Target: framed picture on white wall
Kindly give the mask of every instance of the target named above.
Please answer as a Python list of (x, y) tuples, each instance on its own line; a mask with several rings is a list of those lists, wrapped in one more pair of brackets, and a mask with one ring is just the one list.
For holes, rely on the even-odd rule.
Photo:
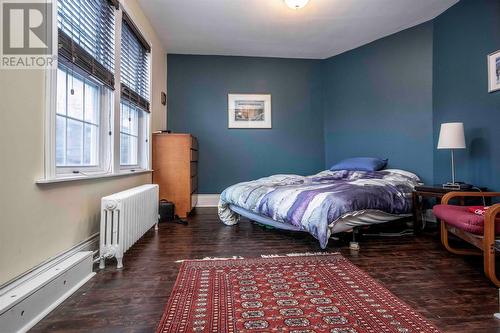
[(272, 128), (271, 111), (271, 94), (228, 94), (228, 128), (237, 128), (268, 129)]
[(500, 90), (500, 50), (488, 55), (488, 70), (489, 76), (489, 92)]

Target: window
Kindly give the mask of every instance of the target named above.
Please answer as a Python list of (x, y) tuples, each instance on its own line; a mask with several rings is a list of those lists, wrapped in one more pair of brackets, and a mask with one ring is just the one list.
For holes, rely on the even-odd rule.
[(120, 164), (122, 168), (134, 168), (143, 166), (147, 160), (146, 157), (148, 145), (146, 144), (148, 139), (147, 126), (149, 110), (149, 56), (150, 48), (142, 36), (129, 17), (124, 13), (122, 27), (121, 54), (121, 85), (120, 126)]
[(138, 165), (139, 137), (139, 114), (140, 110), (129, 103), (121, 103), (120, 135), (120, 164), (124, 166), (134, 166)]
[[(98, 177), (149, 168), (149, 162), (150, 62), (150, 47), (130, 18), (120, 7), (118, 0), (57, 0), (58, 68), (48, 72), (48, 83), (50, 87), (50, 95), (46, 120), (47, 133), (46, 138), (45, 179), (40, 182), (47, 182), (91, 176)], [(120, 72), (115, 69), (115, 56), (121, 59)], [(115, 22), (115, 13), (123, 17), (123, 22)], [(121, 36), (120, 42), (116, 44), (115, 35)], [(119, 80), (119, 87), (114, 82)]]
[(101, 87), (94, 82), (72, 73), (64, 67), (60, 67), (58, 71), (56, 129), (56, 167), (90, 166), (97, 167), (100, 162), (99, 154), (100, 130), (100, 91)]
[(112, 140), (111, 136), (112, 92), (114, 88), (114, 19), (115, 3), (108, 0), (58, 0), (57, 5), (58, 51), (58, 67), (55, 76), (55, 89), (54, 115), (51, 119), (54, 136), (52, 153), (50, 178), (64, 177), (78, 175), (106, 173), (111, 172)]

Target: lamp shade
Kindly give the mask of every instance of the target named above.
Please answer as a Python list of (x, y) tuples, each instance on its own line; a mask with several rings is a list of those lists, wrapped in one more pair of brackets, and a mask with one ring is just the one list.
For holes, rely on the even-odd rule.
[(457, 122), (452, 123), (445, 123), (441, 124), (439, 139), (437, 149), (462, 149), (466, 148), (464, 129), (463, 123)]

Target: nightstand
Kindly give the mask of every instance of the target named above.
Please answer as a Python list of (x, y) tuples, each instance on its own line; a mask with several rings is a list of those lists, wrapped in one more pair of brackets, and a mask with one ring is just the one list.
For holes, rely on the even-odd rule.
[[(464, 190), (448, 189), (443, 188), (441, 185), (424, 185), (420, 186), (417, 186), (414, 188), (412, 200), (413, 200), (413, 210), (414, 232), (416, 234), (421, 231), (423, 226), (423, 222), (421, 218), (422, 214), (423, 204), (423, 198), (433, 198), (436, 200), (436, 204), (440, 204), (443, 196), (447, 193), (456, 191), (459, 192), (468, 192), (472, 191), (485, 192), (489, 190), (485, 187), (474, 187), (471, 189)], [(491, 203), (491, 199), (486, 198), (486, 205), (489, 205)], [(460, 206), (465, 204), (463, 197), (460, 201)]]

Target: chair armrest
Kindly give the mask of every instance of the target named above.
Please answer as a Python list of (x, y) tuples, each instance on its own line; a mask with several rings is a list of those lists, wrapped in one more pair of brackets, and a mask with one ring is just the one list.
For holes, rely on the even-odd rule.
[(493, 223), (494, 224), (497, 216), (500, 215), (500, 204), (495, 204), (488, 209), (486, 210), (485, 217), (485, 224)]
[(463, 197), (500, 197), (500, 192), (466, 192), (454, 191), (448, 193), (443, 196), (442, 200), (442, 204), (449, 204), (449, 201), (454, 198)]
[(495, 234), (496, 224), (496, 217), (500, 215), (500, 204), (495, 204), (488, 209), (485, 214), (484, 225), (484, 238), (483, 238), (485, 245), (484, 251), (490, 251), (494, 252), (494, 245), (496, 233)]

